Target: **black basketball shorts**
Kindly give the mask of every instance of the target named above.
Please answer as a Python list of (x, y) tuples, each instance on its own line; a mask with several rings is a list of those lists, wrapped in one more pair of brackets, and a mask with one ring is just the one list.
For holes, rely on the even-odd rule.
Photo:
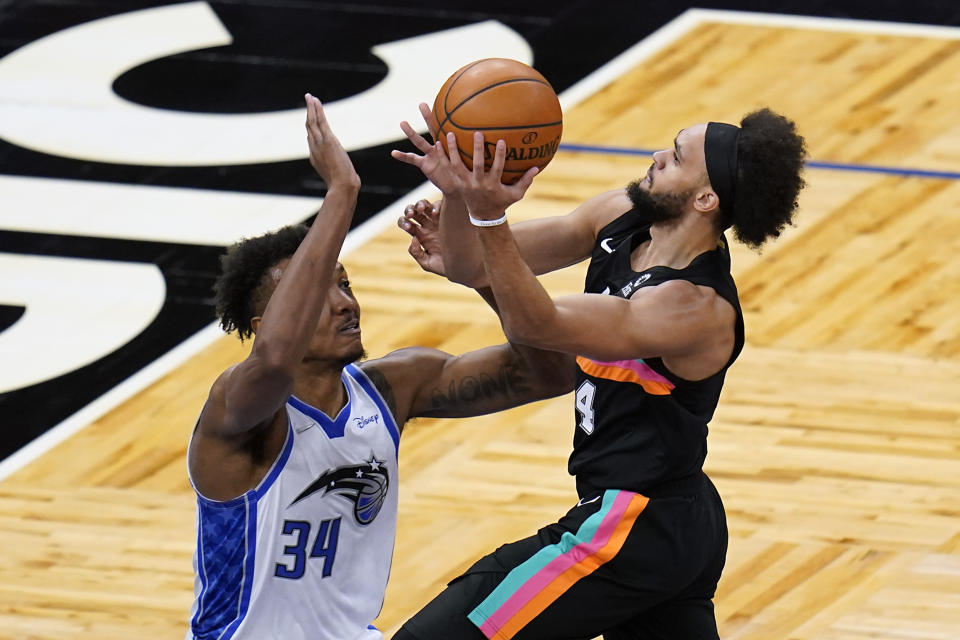
[(585, 497), (555, 524), (548, 525), (531, 537), (505, 545), (481, 559), (403, 626), (394, 640), (494, 639), (499, 640), (588, 640), (602, 634), (605, 640), (647, 639), (706, 640), (718, 638), (712, 600), (725, 560), (728, 534), (721, 500), (710, 480), (703, 474), (649, 491), (650, 496), (612, 489)]

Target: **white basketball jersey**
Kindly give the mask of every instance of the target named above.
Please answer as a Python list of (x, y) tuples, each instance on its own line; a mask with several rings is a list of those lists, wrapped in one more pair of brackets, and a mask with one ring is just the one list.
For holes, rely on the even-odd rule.
[(335, 420), (292, 396), (286, 406), (289, 422), (287, 438), (279, 457), (258, 487), (231, 501), (219, 502), (198, 495), (198, 547), (194, 558), (195, 596), (188, 639), (379, 640), (383, 636), (369, 623), (379, 615), (391, 564), (397, 517), (397, 455), (400, 431), (381, 396), (359, 368), (348, 365), (342, 375), (349, 400)]

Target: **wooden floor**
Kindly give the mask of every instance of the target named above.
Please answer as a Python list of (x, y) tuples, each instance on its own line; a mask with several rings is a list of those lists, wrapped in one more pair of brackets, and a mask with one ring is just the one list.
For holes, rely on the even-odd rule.
[[(731, 537), (727, 567), (715, 601), (722, 637), (767, 640), (959, 639), (960, 635), (960, 185), (957, 181), (811, 169), (798, 224), (759, 256), (737, 246), (733, 263), (746, 314), (748, 345), (730, 374), (711, 432), (707, 467), (726, 503)], [(182, 367), (0, 484), (0, 638), (177, 638), (184, 634), (193, 591), (194, 501), (185, 477), (185, 443), (212, 379), (245, 353), (234, 338), (224, 338)], [(960, 41), (705, 23), (566, 113), (565, 142), (659, 148), (668, 145), (679, 128), (710, 119), (732, 121), (765, 103), (796, 118), (817, 161), (960, 170)], [(401, 447), (401, 514), (394, 566), (379, 626), (390, 632), (479, 555), (553, 520), (576, 500), (565, 465), (573, 435), (571, 396), (502, 414), (464, 421), (419, 421), (408, 426)], [(502, 340), (496, 320), (473, 293), (420, 273), (405, 252), (406, 239), (392, 228), (344, 258), (362, 304), (365, 342), (373, 358), (403, 345), (422, 344), (457, 352)], [(645, 171), (649, 159), (563, 152), (512, 215), (516, 219), (566, 211), (591, 194), (624, 184)], [(543, 278), (551, 292), (579, 291), (582, 268)]]

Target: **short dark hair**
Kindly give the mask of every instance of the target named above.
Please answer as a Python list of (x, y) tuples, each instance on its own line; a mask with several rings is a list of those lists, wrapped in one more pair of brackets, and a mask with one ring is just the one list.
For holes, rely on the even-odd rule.
[(236, 330), (241, 340), (248, 338), (254, 333), (251, 324), (252, 318), (262, 313), (275, 285), (269, 275), (270, 268), (294, 254), (306, 235), (309, 228), (303, 225), (292, 225), (257, 237), (244, 239), (228, 248), (226, 253), (220, 257), (221, 273), (214, 285), (216, 312), (222, 328), (228, 333)]
[(740, 124), (741, 129), (738, 150), (737, 205), (733, 213), (722, 216), (725, 226), (732, 226), (737, 239), (754, 248), (760, 248), (768, 239), (779, 237), (784, 227), (791, 223), (798, 204), (799, 191), (805, 186), (802, 173), (807, 152), (804, 139), (796, 130), (795, 122), (764, 107), (745, 116)]

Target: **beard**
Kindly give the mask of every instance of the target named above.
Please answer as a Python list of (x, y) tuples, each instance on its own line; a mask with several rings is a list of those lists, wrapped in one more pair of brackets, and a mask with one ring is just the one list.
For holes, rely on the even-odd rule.
[(678, 221), (683, 216), (686, 204), (692, 194), (692, 190), (679, 193), (652, 193), (642, 188), (640, 180), (635, 180), (627, 185), (627, 194), (636, 212), (642, 220), (651, 224), (666, 223)]
[(303, 358), (303, 362), (325, 367), (333, 366), (341, 369), (350, 364), (367, 359), (367, 353), (362, 345), (357, 346), (339, 353), (326, 353), (320, 354), (308, 352)]
[(367, 352), (361, 345), (357, 349), (345, 355), (341, 360), (343, 366), (367, 359)]

